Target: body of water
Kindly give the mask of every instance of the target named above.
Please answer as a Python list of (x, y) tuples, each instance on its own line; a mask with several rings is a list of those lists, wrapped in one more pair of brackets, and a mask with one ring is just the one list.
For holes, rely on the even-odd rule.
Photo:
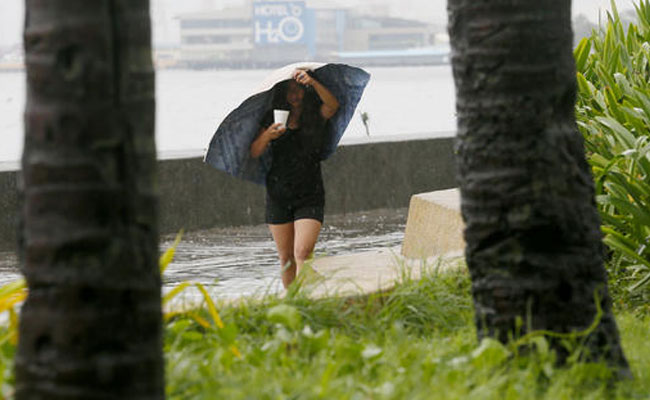
[[(343, 141), (366, 138), (366, 133), (360, 117), (360, 112), (368, 112), (371, 137), (379, 138), (388, 136), (425, 133), (440, 136), (451, 136), (455, 130), (455, 96), (454, 85), (450, 65), (438, 66), (383, 68), (367, 68), (372, 77), (359, 105), (357, 114), (344, 135)], [(251, 93), (269, 72), (264, 70), (223, 70), (215, 71), (163, 70), (157, 72), (157, 147), (163, 156), (167, 153), (190, 150), (202, 150), (206, 148), (218, 124)], [(23, 143), (23, 111), (25, 103), (25, 75), (21, 72), (9, 73), (0, 73), (0, 134), (2, 138), (0, 149), (0, 161), (14, 161), (20, 159)]]

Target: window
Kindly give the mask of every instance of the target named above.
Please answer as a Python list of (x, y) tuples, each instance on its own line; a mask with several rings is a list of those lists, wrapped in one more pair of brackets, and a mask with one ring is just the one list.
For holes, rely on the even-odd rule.
[(242, 19), (228, 19), (224, 20), (214, 19), (189, 19), (185, 20), (181, 20), (181, 29), (198, 29), (233, 28), (249, 28), (252, 26), (252, 22), (250, 20)]
[(223, 35), (195, 35), (191, 36), (183, 36), (183, 44), (220, 44), (231, 43), (231, 37)]

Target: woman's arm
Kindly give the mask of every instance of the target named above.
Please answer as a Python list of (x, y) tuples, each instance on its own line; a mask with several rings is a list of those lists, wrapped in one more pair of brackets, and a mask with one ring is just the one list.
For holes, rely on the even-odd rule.
[(321, 114), (324, 119), (329, 119), (338, 111), (340, 104), (336, 98), (325, 86), (315, 79), (310, 76), (305, 70), (296, 70), (294, 73), (294, 79), (300, 83), (305, 85), (312, 86), (323, 102), (321, 109)]
[(250, 154), (252, 158), (258, 158), (265, 152), (268, 145), (271, 141), (276, 139), (280, 137), (287, 129), (280, 123), (270, 125), (267, 129), (262, 128), (258, 136), (252, 143), (250, 147)]

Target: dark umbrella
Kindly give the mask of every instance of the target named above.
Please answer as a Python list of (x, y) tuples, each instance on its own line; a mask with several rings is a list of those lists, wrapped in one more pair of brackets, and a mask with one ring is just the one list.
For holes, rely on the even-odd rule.
[(280, 82), (292, 79), (292, 74), (295, 69), (308, 69), (316, 79), (329, 89), (339, 102), (340, 108), (328, 123), (327, 137), (323, 151), (323, 159), (330, 157), (335, 151), (339, 142), (355, 112), (356, 107), (370, 78), (369, 74), (361, 69), (342, 64), (298, 63), (288, 65), (273, 72), (264, 81), (258, 89), (224, 119), (212, 138), (204, 161), (215, 168), (224, 171), (233, 176), (264, 185), (266, 177), (271, 161), (269, 152), (256, 159), (250, 158), (250, 145), (259, 133), (261, 119), (272, 108), (273, 88)]

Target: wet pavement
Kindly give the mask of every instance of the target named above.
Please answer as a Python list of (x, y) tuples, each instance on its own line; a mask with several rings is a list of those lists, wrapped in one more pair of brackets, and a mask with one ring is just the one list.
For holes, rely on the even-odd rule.
[(0, 286), (10, 282), (13, 282), (21, 277), (18, 272), (18, 260), (16, 254), (13, 252), (0, 252)]
[[(216, 296), (226, 298), (247, 295), (277, 292), (281, 290), (281, 282), (279, 278), (279, 264), (274, 243), (266, 225), (213, 229), (186, 233), (177, 249), (174, 260), (165, 273), (164, 284), (167, 289), (183, 281), (191, 281), (200, 282), (210, 287), (210, 292)], [(342, 255), (389, 248), (401, 245), (403, 239), (408, 209), (404, 208), (395, 210), (379, 210), (341, 215), (326, 215), (325, 222), (315, 250), (316, 257)], [(11, 252), (0, 252), (0, 285), (19, 278), (17, 257)], [(173, 243), (174, 235), (166, 235), (161, 238), (161, 252)]]

